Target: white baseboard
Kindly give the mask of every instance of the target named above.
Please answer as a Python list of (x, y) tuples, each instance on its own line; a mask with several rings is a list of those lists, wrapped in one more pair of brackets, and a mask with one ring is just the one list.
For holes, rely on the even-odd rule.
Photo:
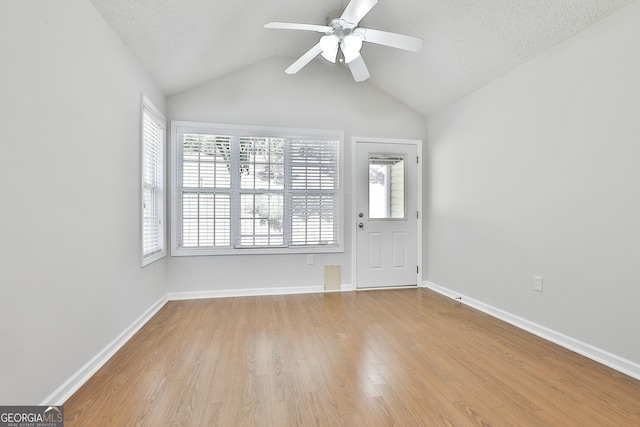
[(411, 289), (415, 289), (420, 286), (413, 285), (409, 285), (407, 286), (400, 286), (380, 287), (366, 287), (358, 288), (357, 291), (367, 291), (386, 290), (392, 290)]
[(492, 316), (533, 334), (584, 356), (634, 378), (640, 380), (640, 365), (636, 363), (563, 334), (522, 318), (469, 297), (460, 294), (431, 282), (425, 281), (421, 286), (432, 290)]
[(302, 294), (352, 291), (354, 286), (342, 284), (340, 290), (330, 291), (325, 291), (324, 286), (288, 287), (256, 288), (244, 289), (234, 289), (187, 292), (174, 292), (166, 294), (169, 301), (198, 299), (219, 298), (250, 296), (266, 296), (285, 295)]
[(92, 376), (138, 331), (166, 304), (167, 300), (166, 294), (149, 308), (118, 336), (81, 368), (51, 394), (40, 403), (41, 406), (57, 405), (60, 406), (68, 399)]

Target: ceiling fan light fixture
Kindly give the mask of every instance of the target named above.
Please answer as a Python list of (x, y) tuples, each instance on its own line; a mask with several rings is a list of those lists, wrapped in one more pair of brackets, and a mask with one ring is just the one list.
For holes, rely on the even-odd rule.
[(419, 51), (423, 43), (421, 38), (384, 31), (360, 27), (359, 23), (371, 10), (379, 0), (349, 0), (344, 10), (330, 13), (325, 26), (309, 24), (278, 22), (272, 22), (265, 24), (265, 28), (300, 30), (324, 33), (318, 42), (292, 64), (285, 72), (293, 75), (319, 55), (331, 63), (347, 64), (356, 82), (364, 81), (369, 78), (370, 74), (361, 55), (361, 50), (363, 42), (371, 43), (415, 52)]
[(322, 49), (322, 57), (331, 62), (335, 64), (338, 51), (339, 40), (338, 36), (332, 34), (321, 37), (320, 42), (320, 46)]
[(363, 42), (361, 38), (353, 34), (349, 34), (343, 38), (340, 44), (341, 49), (344, 55), (344, 59), (346, 63), (349, 63), (360, 55), (360, 52)]

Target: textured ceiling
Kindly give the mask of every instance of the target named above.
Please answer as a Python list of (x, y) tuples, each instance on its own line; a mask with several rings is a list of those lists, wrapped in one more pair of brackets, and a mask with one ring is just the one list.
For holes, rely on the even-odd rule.
[[(564, 40), (633, 0), (379, 0), (378, 5), (361, 21), (361, 26), (421, 37), (424, 41), (423, 49), (417, 54), (366, 43), (361, 52), (371, 74), (370, 82), (408, 105), (425, 117)], [(166, 95), (171, 95), (273, 56), (291, 56), (292, 62), (318, 41), (319, 33), (263, 29), (265, 22), (277, 21), (325, 24), (328, 12), (344, 8), (347, 0), (276, 0), (266, 1), (232, 0), (90, 0), (131, 50)], [(320, 56), (314, 61), (324, 61)]]

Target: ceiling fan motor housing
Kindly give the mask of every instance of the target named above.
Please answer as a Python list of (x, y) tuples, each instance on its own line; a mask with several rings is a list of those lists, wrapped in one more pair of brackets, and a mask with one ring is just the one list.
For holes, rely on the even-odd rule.
[(342, 15), (344, 11), (344, 9), (339, 9), (341, 10), (335, 10), (331, 12), (327, 15), (326, 20), (327, 26), (332, 26), (333, 21), (335, 21), (339, 20)]

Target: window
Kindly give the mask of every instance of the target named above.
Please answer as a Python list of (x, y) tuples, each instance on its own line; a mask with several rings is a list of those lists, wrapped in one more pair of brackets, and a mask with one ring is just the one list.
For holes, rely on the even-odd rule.
[(329, 252), (342, 252), (342, 195), (340, 187), (342, 132), (174, 122), (172, 126), (172, 150), (173, 154), (172, 189), (173, 212), (172, 233), (172, 254), (180, 255), (256, 253)]
[(161, 258), (166, 255), (166, 242), (164, 229), (165, 225), (165, 205), (164, 163), (166, 120), (163, 116), (144, 96), (142, 103), (141, 148), (141, 175), (142, 259), (143, 266)]
[(378, 153), (369, 155), (369, 186), (368, 190), (369, 206), (369, 219), (406, 219), (406, 207), (405, 188), (404, 184), (405, 178), (405, 161), (404, 156), (392, 154), (382, 154)]

